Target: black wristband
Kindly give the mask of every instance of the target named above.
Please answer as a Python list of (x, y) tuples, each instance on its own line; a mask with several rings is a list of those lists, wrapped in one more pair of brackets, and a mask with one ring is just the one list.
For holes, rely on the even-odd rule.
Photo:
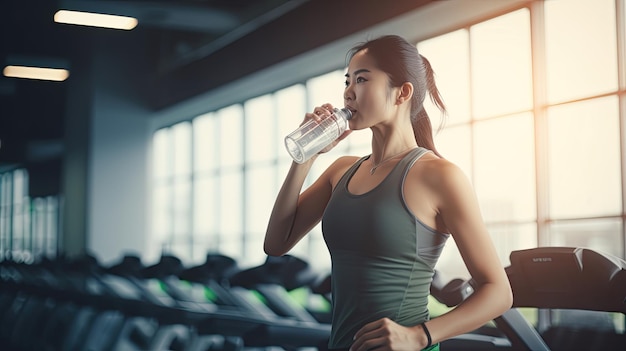
[(421, 323), (421, 325), (427, 337), (428, 342), (424, 349), (426, 349), (432, 346), (432, 339), (430, 333), (424, 322), (424, 323)]

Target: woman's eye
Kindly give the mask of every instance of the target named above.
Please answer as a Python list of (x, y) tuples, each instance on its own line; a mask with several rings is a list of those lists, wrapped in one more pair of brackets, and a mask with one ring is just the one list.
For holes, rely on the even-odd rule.
[[(367, 81), (368, 80), (362, 77), (357, 77), (354, 79), (355, 83), (362, 83)], [(350, 80), (346, 80), (344, 83), (346, 88), (347, 87), (350, 86)]]

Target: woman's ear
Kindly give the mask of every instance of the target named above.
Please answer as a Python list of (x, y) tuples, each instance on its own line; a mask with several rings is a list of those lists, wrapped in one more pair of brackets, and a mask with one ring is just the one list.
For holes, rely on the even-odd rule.
[(414, 92), (412, 83), (408, 82), (405, 82), (399, 87), (398, 94), (396, 102), (400, 104), (404, 103), (406, 101), (410, 101)]

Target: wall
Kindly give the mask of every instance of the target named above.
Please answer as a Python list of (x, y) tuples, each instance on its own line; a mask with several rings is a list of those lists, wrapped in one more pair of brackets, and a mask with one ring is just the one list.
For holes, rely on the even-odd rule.
[(88, 205), (87, 250), (95, 254), (103, 264), (118, 260), (127, 252), (139, 253), (143, 251), (147, 239), (146, 216), (149, 206), (146, 202), (148, 186), (145, 181), (149, 178), (148, 165), (148, 151), (151, 135), (148, 131), (148, 120), (153, 112), (144, 107), (141, 96), (145, 88), (138, 84), (142, 75), (147, 49), (141, 45), (132, 45), (142, 33), (121, 33), (104, 37), (95, 50), (94, 71), (95, 88), (93, 98), (90, 134), (88, 178)]

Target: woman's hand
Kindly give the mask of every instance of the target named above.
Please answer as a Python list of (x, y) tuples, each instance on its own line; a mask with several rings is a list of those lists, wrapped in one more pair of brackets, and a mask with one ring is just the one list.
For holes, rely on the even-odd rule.
[[(306, 113), (305, 118), (301, 125), (302, 125), (310, 120), (314, 120), (319, 124), (323, 120), (329, 117), (334, 113), (334, 108), (332, 104), (327, 103), (321, 106), (315, 107), (312, 113)], [(328, 146), (320, 151), (319, 153), (325, 153), (329, 151), (333, 148), (351, 132), (348, 128), (347, 130)]]
[(428, 340), (425, 333), (420, 326), (408, 327), (402, 326), (387, 318), (383, 318), (367, 324), (360, 329), (354, 336), (354, 342), (349, 351), (386, 350), (418, 351), (426, 347)]

